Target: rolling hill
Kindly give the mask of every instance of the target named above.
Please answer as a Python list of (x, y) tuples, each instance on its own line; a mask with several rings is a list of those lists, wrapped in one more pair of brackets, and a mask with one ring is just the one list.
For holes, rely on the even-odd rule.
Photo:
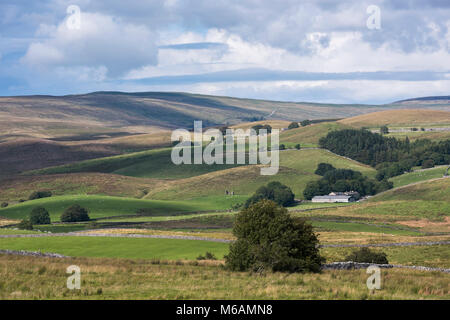
[(176, 180), (157, 187), (150, 190), (146, 198), (159, 199), (186, 199), (210, 196), (224, 196), (225, 190), (234, 191), (236, 195), (241, 195), (250, 196), (258, 187), (271, 181), (279, 181), (289, 186), (299, 199), (303, 198), (302, 192), (308, 182), (321, 178), (313, 173), (320, 162), (327, 162), (338, 168), (348, 168), (360, 171), (364, 174), (372, 177), (375, 173), (374, 169), (355, 161), (344, 158), (322, 149), (304, 149), (302, 150), (287, 150), (280, 152), (280, 168), (278, 174), (271, 176), (264, 176), (260, 175), (260, 166), (243, 166), (197, 175), (189, 178)]
[(48, 211), (52, 220), (56, 222), (60, 220), (60, 216), (67, 208), (75, 203), (87, 209), (88, 209), (90, 219), (98, 219), (110, 217), (125, 216), (132, 216), (137, 215), (140, 209), (146, 211), (140, 215), (151, 216), (169, 216), (204, 211), (208, 211), (229, 209), (233, 201), (224, 202), (207, 200), (187, 201), (168, 201), (106, 196), (94, 195), (64, 195), (28, 201), (14, 205), (10, 207), (0, 209), (0, 216), (12, 219), (28, 219), (31, 211), (34, 207), (40, 206), (45, 207)]
[[(125, 135), (135, 133), (151, 133), (161, 129), (191, 128), (194, 120), (203, 120), (205, 126), (227, 124), (231, 125), (256, 120), (290, 120), (344, 118), (377, 111), (404, 108), (417, 108), (416, 102), (386, 105), (347, 105), (300, 102), (287, 102), (244, 99), (183, 93), (157, 92), (128, 93), (120, 92), (97, 92), (87, 94), (62, 96), (40, 96), (0, 97), (0, 125), (3, 129), (0, 135), (0, 141), (17, 137), (29, 137), (49, 139), (83, 140), (107, 136)], [(443, 103), (439, 105), (420, 106), (431, 109), (450, 110), (450, 105)]]
[(10, 203), (22, 199), (26, 200), (32, 192), (39, 190), (46, 190), (51, 191), (53, 195), (96, 195), (94, 194), (124, 197), (134, 197), (138, 198), (142, 197), (151, 189), (165, 182), (157, 179), (145, 179), (113, 174), (97, 173), (80, 173), (28, 176), (17, 176), (4, 179), (0, 185), (0, 201), (4, 201)]
[[(396, 188), (385, 192), (381, 194), (375, 196), (369, 201), (374, 201), (378, 202), (382, 201), (403, 200), (408, 200), (413, 201), (417, 200), (438, 201), (448, 201), (450, 198), (450, 178), (442, 178), (442, 174), (441, 177), (418, 183), (401, 187)], [(448, 215), (450, 214), (448, 211), (446, 214)], [(445, 214), (443, 211), (442, 214)]]
[(301, 127), (284, 131), (280, 135), (280, 143), (297, 144), (297, 143), (304, 144), (312, 144), (317, 145), (320, 138), (325, 136), (331, 131), (344, 129), (349, 127), (345, 125), (338, 122), (323, 122)]
[(391, 126), (415, 126), (436, 124), (443, 125), (450, 125), (450, 111), (431, 110), (423, 109), (409, 109), (405, 110), (389, 110), (365, 114), (340, 120), (338, 122), (342, 124), (358, 128), (365, 127), (380, 127), (384, 125)]

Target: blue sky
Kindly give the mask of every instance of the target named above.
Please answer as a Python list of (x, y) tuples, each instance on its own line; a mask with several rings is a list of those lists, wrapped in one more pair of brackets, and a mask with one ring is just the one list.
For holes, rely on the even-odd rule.
[[(59, 95), (105, 90), (124, 91), (178, 91), (276, 100), (348, 103), (384, 103), (417, 96), (450, 95), (450, 2), (446, 0), (370, 1), (228, 0), (169, 0), (133, 1), (114, 0), (104, 1), (82, 0), (2, 0), (0, 4), (0, 95), (54, 94)], [(367, 20), (372, 18), (373, 11), (367, 12), (370, 5), (379, 7), (380, 29), (368, 28)], [(66, 9), (74, 4), (82, 11), (77, 21)], [(79, 22), (79, 28), (73, 28), (73, 21)]]

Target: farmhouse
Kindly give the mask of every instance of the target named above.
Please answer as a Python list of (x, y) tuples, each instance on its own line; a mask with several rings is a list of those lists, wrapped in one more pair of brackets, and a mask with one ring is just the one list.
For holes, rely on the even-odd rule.
[(316, 196), (312, 198), (312, 202), (322, 203), (326, 202), (330, 203), (343, 202), (354, 202), (355, 200), (354, 196), (350, 195), (327, 195), (323, 196)]

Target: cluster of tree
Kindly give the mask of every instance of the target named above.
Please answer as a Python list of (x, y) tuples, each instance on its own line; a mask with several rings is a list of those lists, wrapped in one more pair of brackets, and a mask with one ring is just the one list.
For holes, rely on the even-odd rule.
[(264, 125), (259, 124), (254, 126), (253, 125), (252, 129), (255, 130), (258, 135), (260, 134), (260, 130), (264, 130), (265, 129), (267, 134), (270, 134), (272, 130), (272, 127), (269, 125), (268, 124), (264, 124)]
[(411, 170), (412, 167), (417, 166), (431, 167), (435, 165), (450, 164), (450, 140), (435, 142), (425, 139), (419, 139), (411, 143), (407, 137), (405, 140), (400, 140), (390, 137), (385, 137), (379, 134), (371, 132), (367, 130), (345, 129), (344, 130), (332, 131), (319, 140), (319, 145), (337, 154), (348, 157), (363, 163), (376, 167), (379, 172), (376, 179), (380, 180), (404, 173)]
[(266, 271), (281, 272), (304, 272), (308, 271), (319, 272), (324, 259), (320, 256), (318, 239), (311, 225), (303, 220), (294, 220), (288, 213), (286, 209), (269, 200), (262, 200), (241, 211), (237, 216), (232, 230), (237, 240), (230, 245), (229, 253), (225, 258), (227, 268), (234, 271), (252, 271), (261, 273)]
[(295, 202), (294, 198), (295, 196), (291, 189), (288, 186), (284, 185), (277, 181), (269, 182), (266, 186), (263, 186), (257, 189), (254, 195), (249, 198), (244, 205), (245, 208), (247, 208), (253, 204), (263, 199), (269, 200), (273, 201), (279, 205), (286, 206), (290, 206)]
[[(50, 224), (51, 220), (49, 212), (43, 207), (34, 207), (31, 212), (28, 220), (24, 220), (17, 226), (21, 229), (33, 229), (33, 225), (37, 225)], [(89, 221), (88, 211), (77, 204), (75, 204), (66, 209), (62, 214), (60, 218), (62, 222), (72, 222)]]
[(329, 194), (331, 192), (341, 192), (356, 191), (362, 196), (375, 194), (393, 188), (393, 183), (386, 180), (378, 181), (364, 176), (358, 171), (347, 169), (336, 169), (331, 164), (325, 163), (320, 163), (316, 169), (315, 173), (322, 176), (322, 178), (316, 181), (310, 181), (306, 186), (303, 193), (304, 197), (309, 200), (316, 196)]

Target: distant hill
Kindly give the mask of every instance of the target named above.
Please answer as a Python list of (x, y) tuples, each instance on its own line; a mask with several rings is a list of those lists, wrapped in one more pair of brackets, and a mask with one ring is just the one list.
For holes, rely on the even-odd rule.
[(431, 96), (427, 97), (423, 97), (407, 99), (402, 100), (394, 102), (394, 104), (400, 104), (409, 103), (407, 104), (413, 103), (434, 104), (449, 104), (450, 102), (450, 96)]
[(399, 126), (403, 125), (408, 126), (412, 126), (436, 124), (449, 125), (450, 123), (450, 111), (442, 111), (426, 109), (403, 109), (399, 110), (389, 110), (365, 114), (337, 121), (342, 124), (354, 127), (379, 127), (385, 125), (391, 125)]
[[(413, 101), (387, 105), (326, 104), (302, 102), (285, 102), (202, 95), (185, 93), (159, 92), (126, 93), (121, 92), (96, 92), (88, 94), (59, 96), (34, 96), (0, 97), (0, 141), (20, 137), (75, 140), (97, 139), (101, 136), (115, 137), (136, 133), (152, 133), (161, 129), (192, 128), (194, 120), (203, 120), (205, 127), (225, 124), (230, 125), (259, 120), (277, 120), (298, 121), (306, 119), (318, 119), (345, 118), (378, 111), (402, 108), (417, 108), (417, 103)], [(425, 108), (444, 110), (450, 110), (450, 103), (444, 102), (438, 105), (425, 106)]]

